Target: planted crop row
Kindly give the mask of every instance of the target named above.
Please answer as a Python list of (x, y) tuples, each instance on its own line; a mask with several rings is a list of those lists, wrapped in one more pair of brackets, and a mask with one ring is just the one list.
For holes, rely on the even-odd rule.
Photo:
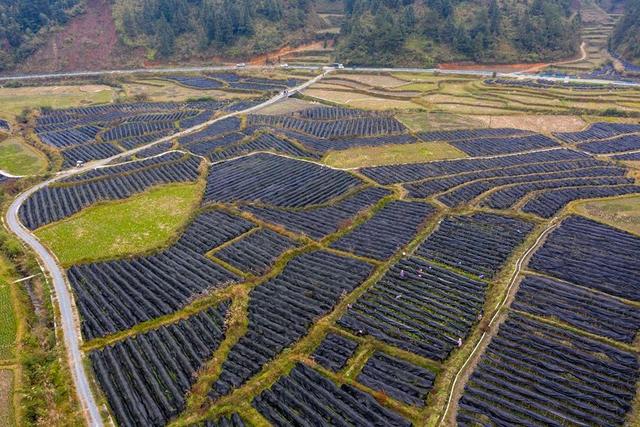
[(344, 368), (347, 362), (353, 355), (358, 345), (356, 342), (342, 336), (334, 334), (328, 334), (320, 345), (313, 354), (312, 357), (316, 362), (325, 368), (336, 372)]
[(91, 339), (129, 329), (140, 323), (174, 312), (202, 293), (225, 286), (240, 279), (235, 275), (208, 259), (205, 254), (215, 247), (244, 233), (253, 227), (253, 223), (216, 211), (200, 214), (177, 243), (157, 254), (123, 260), (103, 262), (74, 266), (67, 273), (76, 297), (76, 301), (82, 320), (82, 331), (85, 339)]
[(198, 110), (180, 110), (178, 111), (169, 112), (163, 113), (150, 113), (140, 114), (128, 117), (124, 122), (125, 123), (155, 122), (173, 122), (194, 117), (198, 114)]
[(296, 139), (306, 147), (313, 150), (324, 153), (333, 150), (346, 150), (355, 147), (368, 146), (396, 145), (401, 144), (410, 144), (418, 142), (416, 138), (408, 134), (388, 135), (368, 137), (357, 137), (332, 139), (310, 138), (299, 138), (299, 135), (290, 134), (290, 136)]
[(335, 138), (353, 136), (371, 136), (402, 133), (407, 129), (401, 123), (394, 118), (390, 117), (364, 117), (330, 121), (320, 121), (304, 119), (290, 116), (249, 115), (248, 120), (249, 125), (265, 125), (273, 127), (287, 129), (305, 133), (320, 138)]
[[(226, 103), (204, 101), (200, 102), (174, 103), (148, 103), (112, 104), (90, 107), (83, 107), (60, 110), (44, 111), (37, 120), (35, 129), (42, 142), (61, 150), (65, 168), (74, 166), (78, 160), (85, 162), (109, 157), (120, 151), (119, 147), (111, 142), (117, 142), (127, 150), (132, 149), (170, 135), (178, 130), (176, 123), (183, 127), (191, 127), (209, 120), (213, 113), (226, 106)], [(97, 143), (100, 139), (107, 143)]]
[(311, 163), (281, 157), (269, 154), (257, 154), (251, 156), (222, 163), (211, 167), (207, 182), (204, 202), (258, 202), (281, 207), (299, 207), (324, 203), (361, 184), (360, 180), (348, 173)]
[(88, 172), (68, 177), (58, 181), (61, 183), (65, 183), (80, 182), (94, 180), (98, 178), (113, 177), (117, 175), (131, 173), (154, 166), (164, 164), (170, 162), (178, 161), (185, 158), (184, 154), (177, 152), (138, 161), (134, 161), (118, 165), (96, 168)]
[(401, 260), (388, 271), (385, 276), (352, 305), (344, 316), (338, 320), (338, 324), (359, 334), (366, 334), (392, 345), (422, 356), (440, 361), (446, 359), (460, 339), (465, 339), (482, 311), (486, 289), (486, 284), (413, 257)]
[(265, 364), (305, 335), (314, 322), (331, 311), (342, 297), (363, 283), (372, 271), (372, 266), (363, 262), (321, 251), (302, 254), (293, 259), (278, 276), (251, 290), (248, 311), (248, 328), (246, 333), (231, 350), (210, 393), (213, 398), (228, 394), (258, 373)]
[(591, 84), (579, 82), (573, 82), (555, 81), (542, 79), (532, 80), (495, 79), (484, 80), (485, 85), (496, 85), (513, 87), (532, 88), (538, 89), (539, 88), (556, 88), (576, 90), (587, 90), (591, 91), (593, 90), (608, 91), (616, 87), (614, 86), (599, 84)]
[(241, 120), (236, 117), (231, 117), (216, 122), (208, 126), (201, 131), (180, 138), (179, 143), (187, 146), (192, 143), (202, 141), (206, 139), (214, 138), (227, 133), (239, 131), (241, 127)]
[(55, 131), (46, 133), (39, 133), (38, 135), (44, 144), (57, 148), (64, 148), (84, 144), (95, 141), (98, 134), (103, 128), (93, 125), (80, 126), (82, 127)]
[(113, 141), (153, 133), (170, 129), (177, 130), (174, 122), (136, 122), (132, 123), (124, 123), (110, 129), (103, 134), (102, 135), (102, 139), (106, 141)]
[(215, 421), (207, 421), (203, 423), (201, 427), (243, 427), (247, 426), (237, 413), (235, 413), (229, 416), (220, 418)]
[(221, 160), (229, 158), (236, 157), (258, 151), (275, 151), (292, 156), (318, 159), (321, 155), (307, 151), (288, 141), (269, 134), (264, 134), (246, 143), (234, 143), (219, 150), (214, 151), (209, 154), (209, 158), (213, 161)]
[(590, 153), (604, 154), (629, 151), (640, 150), (640, 135), (623, 135), (607, 140), (595, 141), (579, 144), (577, 147)]
[(547, 136), (537, 134), (518, 137), (498, 137), (464, 140), (451, 142), (451, 145), (471, 156), (487, 156), (503, 154), (509, 154), (521, 152), (538, 150), (548, 148), (557, 147), (559, 144)]
[(354, 253), (361, 256), (382, 260), (389, 258), (412, 240), (425, 223), (436, 211), (432, 205), (420, 202), (394, 201), (386, 205), (371, 218), (332, 244), (331, 247)]
[(640, 152), (636, 152), (634, 153), (629, 153), (612, 156), (610, 157), (615, 160), (626, 161), (640, 161)]
[(640, 327), (640, 309), (622, 302), (614, 298), (587, 290), (570, 283), (537, 276), (527, 276), (522, 282), (512, 305), (514, 309), (537, 315), (560, 320), (585, 331), (627, 343), (632, 344)]
[(602, 198), (640, 193), (640, 186), (636, 185), (619, 185), (615, 186), (590, 186), (560, 189), (550, 190), (542, 192), (534, 197), (525, 204), (522, 209), (523, 212), (534, 214), (543, 218), (550, 218), (571, 202), (584, 199)]
[(589, 155), (575, 151), (564, 149), (503, 156), (484, 159), (480, 158), (464, 159), (413, 164), (397, 165), (363, 168), (361, 172), (381, 185), (385, 185), (409, 182), (449, 175), (473, 172), (479, 172), (491, 169), (499, 169), (535, 163), (547, 163), (565, 161), (573, 161), (591, 159)]
[(170, 141), (164, 141), (166, 142), (158, 143), (151, 147), (142, 150), (136, 153), (135, 155), (137, 159), (145, 159), (158, 156), (163, 153), (169, 150), (173, 147), (173, 143)]
[(602, 166), (608, 166), (605, 162), (589, 158), (590, 159), (560, 161), (545, 163), (533, 163), (495, 169), (491, 169), (476, 171), (436, 178), (431, 178), (427, 180), (411, 184), (405, 184), (404, 187), (412, 198), (425, 198), (477, 180), (490, 180), (494, 178), (498, 178), (498, 180), (519, 179), (519, 176), (544, 176), (544, 174), (550, 174), (575, 171)]
[(379, 116), (383, 114), (371, 111), (348, 108), (321, 106), (309, 108), (291, 114), (291, 115), (305, 119), (327, 121), (331, 121), (350, 118), (362, 117)]
[(239, 144), (248, 136), (245, 132), (232, 132), (230, 133), (226, 133), (218, 137), (206, 139), (190, 143), (186, 147), (187, 150), (197, 155), (204, 156), (209, 156), (213, 155), (215, 151)]
[(529, 264), (530, 268), (579, 285), (601, 291), (616, 296), (638, 301), (640, 297), (640, 259), (637, 255), (640, 250), (640, 238), (631, 234), (582, 217), (572, 216), (567, 219), (551, 234), (542, 247), (535, 254)]
[(275, 426), (281, 427), (294, 425), (305, 426), (313, 425), (320, 426), (384, 426), (393, 427), (398, 426), (407, 427), (412, 426), (410, 422), (391, 410), (385, 408), (371, 396), (347, 384), (338, 385), (307, 366), (299, 362), (287, 376), (282, 377), (270, 388), (254, 399), (253, 406), (270, 422)]
[(622, 426), (635, 395), (635, 385), (639, 375), (638, 356), (588, 338), (517, 315), (512, 314), (493, 339), (472, 375), (459, 402), (457, 420), (459, 426), (487, 425), (527, 425), (540, 426), (595, 425)]
[(186, 395), (195, 381), (195, 376), (203, 365), (213, 354), (224, 338), (224, 320), (230, 304), (226, 302), (177, 323), (141, 334), (89, 354), (97, 378), (106, 396), (111, 410), (120, 426), (164, 426), (185, 408)]
[(110, 143), (90, 143), (92, 144), (80, 145), (60, 151), (64, 160), (62, 165), (65, 167), (70, 167), (75, 166), (78, 161), (85, 162), (109, 158), (120, 153), (121, 149), (114, 144)]
[(448, 142), (477, 139), (482, 138), (489, 138), (510, 137), (523, 136), (531, 133), (530, 132), (512, 128), (500, 128), (496, 129), (490, 128), (485, 129), (471, 129), (459, 130), (423, 132), (418, 134), (418, 137), (424, 141), (430, 142), (433, 141), (444, 141)]
[(373, 187), (359, 191), (354, 195), (332, 205), (324, 207), (312, 208), (300, 211), (286, 210), (271, 208), (250, 207), (246, 208), (250, 213), (267, 222), (280, 225), (291, 231), (305, 235), (314, 239), (319, 240), (337, 231), (355, 217), (360, 212), (372, 206), (391, 193), (389, 190)]
[(223, 87), (223, 85), (220, 81), (204, 77), (178, 76), (169, 76), (168, 79), (179, 83), (185, 86), (196, 89), (206, 90), (213, 89), (217, 89)]
[(558, 172), (507, 177), (474, 182), (462, 185), (439, 197), (438, 200), (450, 207), (459, 206), (469, 203), (475, 198), (490, 190), (504, 186), (511, 186), (505, 189), (501, 189), (491, 194), (487, 199), (492, 201), (491, 207), (506, 209), (516, 203), (519, 198), (523, 197), (529, 192), (547, 188), (558, 188), (572, 186), (578, 186), (583, 184), (608, 185), (628, 183), (628, 179), (624, 178), (627, 170), (621, 167), (607, 166), (603, 166), (594, 168), (578, 169)]
[(234, 82), (227, 83), (231, 89), (253, 91), (264, 91), (271, 92), (280, 91), (286, 88), (286, 85), (274, 84), (270, 84), (258, 82), (244, 81)]
[(296, 246), (295, 242), (288, 238), (268, 229), (262, 229), (245, 237), (215, 253), (215, 257), (235, 267), (244, 272), (258, 276), (267, 272), (273, 265), (276, 260), (286, 251)]
[(556, 189), (569, 188), (574, 188), (579, 189), (583, 187), (593, 188), (593, 186), (615, 186), (619, 185), (632, 184), (635, 180), (621, 176), (615, 176), (611, 177), (603, 176), (594, 176), (590, 177), (571, 178), (547, 181), (529, 182), (522, 184), (514, 185), (504, 189), (501, 189), (490, 195), (483, 204), (490, 207), (498, 209), (506, 209), (512, 206), (535, 191)]
[(437, 228), (417, 249), (416, 254), (420, 256), (438, 261), (480, 277), (494, 278), (516, 247), (523, 243), (527, 236), (533, 230), (533, 224), (519, 219), (499, 215), (479, 213), (469, 216), (451, 216), (442, 221)]
[(127, 151), (141, 146), (146, 145), (163, 138), (169, 136), (174, 133), (174, 129), (169, 128), (164, 130), (148, 134), (126, 138), (118, 142), (120, 146), (124, 147)]
[(577, 132), (555, 133), (554, 136), (568, 143), (579, 143), (610, 138), (625, 134), (637, 133), (640, 132), (640, 125), (617, 123), (597, 123), (592, 125), (586, 130)]
[(357, 378), (358, 382), (375, 390), (384, 392), (387, 396), (411, 405), (424, 406), (426, 397), (433, 387), (435, 374), (431, 371), (408, 362), (385, 354), (381, 352), (375, 352), (367, 361), (363, 369)]
[(21, 207), (19, 213), (21, 220), (27, 228), (33, 230), (42, 226), (68, 217), (93, 204), (102, 201), (123, 199), (144, 191), (152, 186), (170, 183), (196, 181), (199, 174), (200, 159), (188, 157), (178, 162), (173, 160), (153, 165), (141, 170), (120, 175), (107, 175), (102, 178), (72, 185), (50, 186), (42, 188), (28, 198)]

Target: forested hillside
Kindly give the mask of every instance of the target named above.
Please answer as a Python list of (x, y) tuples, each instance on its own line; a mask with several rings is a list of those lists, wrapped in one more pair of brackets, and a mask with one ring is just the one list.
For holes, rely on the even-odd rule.
[(128, 46), (142, 46), (150, 50), (151, 56), (160, 58), (174, 55), (183, 56), (206, 52), (223, 56), (239, 57), (247, 54), (264, 53), (282, 46), (284, 42), (304, 39), (314, 32), (314, 16), (311, 6), (312, 0), (116, 0), (114, 8), (114, 17), (121, 38)]
[(46, 40), (47, 31), (56, 26), (65, 24), (73, 14), (80, 12), (83, 0), (0, 0), (0, 70), (13, 67), (15, 63), (22, 60), (33, 52), (38, 46)]
[(625, 6), (625, 14), (616, 27), (613, 34), (610, 42), (611, 50), (624, 59), (636, 63), (640, 65), (640, 0), (628, 0)]
[[(135, 64), (145, 60), (157, 61), (240, 60), (274, 51), (281, 47), (335, 38), (337, 61), (357, 65), (432, 65), (437, 62), (468, 61), (497, 63), (545, 61), (568, 57), (576, 53), (579, 45), (580, 16), (572, 8), (572, 0), (219, 0), (113, 0), (109, 3), (83, 0), (0, 0), (3, 45), (1, 61), (5, 69), (23, 60), (39, 46), (43, 46), (34, 58), (51, 58), (57, 69), (87, 66), (73, 54), (91, 45), (89, 52), (104, 52), (103, 57), (117, 51), (118, 57), (104, 59), (104, 64)], [(72, 14), (80, 12), (83, 8), (107, 21), (100, 24), (96, 17), (66, 27), (66, 33), (45, 45), (50, 29), (66, 24)], [(109, 28), (111, 32), (85, 31), (93, 21), (98, 28)], [(334, 20), (335, 32), (327, 31), (327, 20)], [(110, 49), (98, 49), (107, 43)]]
[(410, 64), (425, 65), (438, 61), (471, 60), (480, 62), (539, 61), (567, 57), (575, 53), (579, 44), (578, 31), (580, 23), (577, 15), (572, 14), (569, 0), (534, 0), (530, 2), (490, 0), (486, 2), (450, 0), (348, 0), (346, 6), (347, 18), (339, 48), (339, 60), (359, 64), (389, 64), (399, 61)]

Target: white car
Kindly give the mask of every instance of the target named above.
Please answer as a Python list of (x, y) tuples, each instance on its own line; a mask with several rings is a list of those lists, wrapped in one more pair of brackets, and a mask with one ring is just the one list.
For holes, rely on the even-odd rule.
[(246, 63), (238, 63), (237, 65), (236, 63), (236, 68), (244, 68), (246, 67)]
[(283, 68), (289, 68), (289, 64), (285, 63), (286, 64), (281, 64), (280, 67)]

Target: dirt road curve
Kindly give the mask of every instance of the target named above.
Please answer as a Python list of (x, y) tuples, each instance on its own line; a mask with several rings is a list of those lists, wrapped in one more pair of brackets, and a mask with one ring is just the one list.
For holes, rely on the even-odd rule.
[[(10, 231), (18, 237), (36, 253), (44, 270), (48, 273), (52, 281), (57, 302), (60, 312), (62, 329), (68, 360), (72, 371), (73, 381), (88, 426), (95, 427), (100, 427), (104, 425), (101, 415), (91, 388), (89, 379), (83, 365), (83, 357), (80, 347), (82, 340), (79, 321), (74, 308), (72, 296), (63, 270), (52, 253), (40, 243), (36, 237), (21, 222), (19, 216), (19, 210), (23, 203), (36, 191), (66, 177), (77, 175), (107, 164), (117, 159), (134, 154), (139, 151), (159, 143), (196, 132), (216, 122), (232, 116), (249, 113), (273, 104), (285, 98), (285, 94), (279, 94), (263, 103), (245, 110), (226, 115), (130, 151), (124, 152), (110, 158), (94, 162), (82, 168), (69, 170), (58, 174), (54, 177), (27, 190), (18, 196), (10, 206), (6, 215), (6, 223)], [(329, 70), (311, 80), (289, 91), (289, 96), (304, 89), (318, 81), (332, 70)]]

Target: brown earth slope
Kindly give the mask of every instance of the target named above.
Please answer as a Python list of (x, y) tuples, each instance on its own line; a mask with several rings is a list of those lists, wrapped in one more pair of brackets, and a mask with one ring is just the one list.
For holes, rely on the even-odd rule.
[(45, 45), (40, 48), (19, 67), (21, 72), (50, 71), (98, 70), (124, 67), (142, 62), (142, 54), (138, 52), (127, 52), (119, 42), (109, 0), (87, 0), (86, 12), (72, 19), (63, 29), (52, 35)]

